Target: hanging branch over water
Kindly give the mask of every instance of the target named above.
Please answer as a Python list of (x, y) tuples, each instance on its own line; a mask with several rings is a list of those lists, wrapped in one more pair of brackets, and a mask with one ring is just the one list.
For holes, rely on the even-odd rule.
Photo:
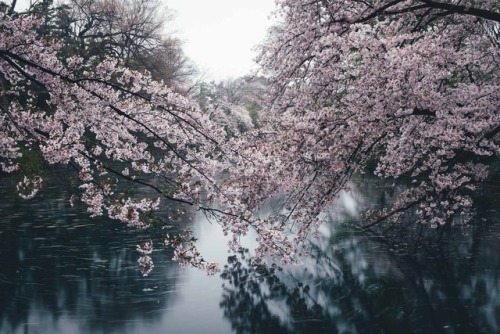
[[(375, 174), (393, 181), (401, 177), (410, 182), (409, 188), (398, 195), (391, 207), (368, 214), (363, 222), (366, 228), (386, 221), (396, 222), (409, 212), (415, 213), (414, 222), (434, 227), (451, 223), (458, 217), (465, 223), (472, 217), (473, 210), (471, 194), (488, 175), (488, 165), (499, 155), (500, 97), (499, 7), (496, 1), (438, 1), (416, 0), (322, 1), (286, 0), (280, 2), (278, 13), (284, 21), (262, 48), (260, 63), (271, 79), (271, 103), (265, 115), (261, 116), (262, 127), (229, 144), (249, 160), (239, 160), (223, 188), (230, 189), (245, 207), (255, 211), (272, 198), (283, 197), (283, 211), (259, 220), (259, 235), (269, 235), (257, 251), (257, 255), (273, 253), (286, 260), (295, 258), (301, 250), (298, 246), (324, 222), (322, 218), (342, 189), (348, 189), (348, 181), (353, 173), (364, 172), (373, 161), (376, 165)], [(273, 248), (273, 244), (281, 244), (282, 248)], [(228, 231), (233, 223), (227, 221)]]
[[(191, 102), (145, 74), (122, 67), (117, 59), (110, 58), (97, 62), (76, 56), (60, 61), (61, 44), (37, 34), (37, 29), (43, 21), (32, 16), (20, 16), (16, 18), (3, 14), (0, 18), (0, 74), (4, 89), (0, 93), (0, 165), (3, 172), (23, 171), (20, 159), (25, 151), (36, 151), (48, 165), (72, 165), (76, 171), (77, 196), (72, 197), (72, 203), (77, 198), (87, 206), (92, 216), (104, 214), (138, 227), (146, 227), (151, 221), (151, 212), (157, 209), (161, 199), (209, 210), (210, 204), (200, 196), (201, 187), (216, 190), (212, 160), (220, 155), (219, 141), (224, 140), (224, 130), (216, 126)], [(27, 175), (18, 187), (24, 199), (35, 196), (43, 181), (40, 176)], [(123, 193), (122, 183), (136, 183), (155, 191), (152, 196), (134, 198)], [(194, 259), (178, 256), (178, 261), (186, 264)], [(208, 269), (208, 264), (200, 262), (198, 266)], [(167, 180), (167, 183), (158, 183), (154, 180)]]
[[(271, 79), (270, 103), (261, 115), (258, 128), (226, 139), (226, 133), (192, 102), (155, 81), (147, 74), (125, 68), (114, 58), (83, 58), (76, 55), (60, 60), (61, 43), (36, 32), (42, 21), (31, 16), (14, 17), (4, 14), (0, 17), (0, 71), (3, 88), (0, 94), (0, 169), (6, 173), (20, 169), (19, 159), (25, 150), (37, 150), (47, 164), (71, 164), (77, 171), (78, 197), (93, 215), (106, 215), (143, 228), (161, 198), (187, 204), (202, 211), (221, 225), (224, 233), (233, 235), (229, 245), (234, 250), (240, 249), (240, 238), (252, 231), (257, 235), (256, 262), (270, 256), (285, 262), (296, 262), (304, 250), (301, 245), (324, 221), (325, 214), (354, 173), (366, 171), (372, 161), (376, 162), (375, 174), (389, 179), (408, 178), (412, 185), (400, 194), (390, 207), (367, 218), (366, 226), (388, 221), (396, 222), (410, 209), (415, 209), (416, 222), (434, 227), (450, 223), (457, 215), (469, 220), (473, 211), (471, 193), (488, 176), (488, 164), (499, 154), (500, 90), (498, 4), (488, 0), (469, 2), (413, 0), (325, 1), (284, 0), (279, 3), (283, 24), (262, 48), (260, 62)], [(184, 264), (193, 264), (213, 272), (218, 267), (203, 262), (195, 247), (191, 232), (168, 240), (177, 250), (175, 259)], [(121, 193), (119, 185), (123, 181), (148, 185), (156, 194), (152, 197), (137, 199)], [(25, 197), (33, 197), (43, 180), (27, 177), (18, 187)], [(283, 207), (268, 217), (258, 216), (259, 209), (271, 201), (278, 201)], [(216, 200), (219, 206), (214, 210), (210, 204)], [(154, 180), (166, 180), (160, 186)]]

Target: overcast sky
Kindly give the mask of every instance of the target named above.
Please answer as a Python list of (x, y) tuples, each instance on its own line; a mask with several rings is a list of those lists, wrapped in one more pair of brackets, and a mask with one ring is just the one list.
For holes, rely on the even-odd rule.
[(187, 56), (197, 64), (200, 70), (206, 74), (206, 79), (222, 80), (231, 77), (237, 77), (247, 73), (256, 67), (253, 60), (257, 54), (251, 50), (265, 38), (267, 30), (272, 24), (271, 14), (275, 7), (275, 0), (164, 0), (167, 6), (174, 11), (175, 36), (184, 41), (184, 50)]

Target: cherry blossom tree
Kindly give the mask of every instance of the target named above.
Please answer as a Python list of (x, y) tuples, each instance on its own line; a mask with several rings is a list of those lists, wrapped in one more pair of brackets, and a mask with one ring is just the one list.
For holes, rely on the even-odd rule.
[(209, 113), (211, 119), (225, 128), (229, 136), (249, 130), (258, 125), (258, 112), (264, 103), (265, 99), (265, 79), (257, 77), (242, 77), (232, 80), (227, 80), (219, 83), (213, 82), (202, 82), (191, 91), (191, 96), (199, 102), (200, 106)]
[[(231, 236), (229, 247), (239, 249), (242, 236), (254, 232), (258, 243), (255, 253), (256, 261), (273, 256), (284, 263), (295, 262), (306, 250), (301, 245), (325, 220), (325, 214), (354, 173), (365, 172), (372, 161), (376, 162), (375, 174), (392, 180), (406, 178), (411, 185), (398, 195), (391, 207), (366, 216), (365, 227), (384, 221), (397, 222), (412, 211), (416, 222), (436, 227), (455, 222), (458, 216), (466, 223), (473, 211), (471, 194), (488, 175), (488, 164), (498, 156), (500, 127), (499, 36), (500, 13), (496, 1), (410, 0), (283, 0), (279, 3), (283, 24), (263, 47), (260, 61), (271, 81), (269, 108), (260, 113), (259, 128), (226, 139), (226, 132), (195, 104), (155, 81), (147, 74), (128, 69), (112, 58), (60, 57), (61, 42), (35, 33), (43, 20), (30, 16), (0, 15), (0, 167), (3, 172), (22, 171), (21, 155), (34, 151), (49, 165), (68, 165), (75, 170), (76, 193), (71, 200), (84, 203), (92, 215), (105, 215), (143, 228), (156, 220), (153, 213), (161, 200), (179, 203), (202, 211), (221, 225), (224, 233)], [(205, 262), (197, 250), (190, 230), (167, 238), (166, 243), (175, 249), (175, 260), (214, 272), (218, 265)], [(34, 196), (44, 180), (39, 175), (26, 175), (18, 185), (19, 194), (27, 198)], [(144, 273), (151, 269), (152, 241), (147, 240), (138, 246)], [(138, 198), (129, 195), (119, 186), (125, 182), (149, 188), (154, 195)], [(266, 205), (278, 208), (272, 215), (260, 215), (259, 210)]]
[[(272, 98), (261, 128), (231, 142), (241, 156), (232, 158), (236, 165), (222, 187), (231, 195), (227, 207), (239, 220), (223, 219), (226, 231), (240, 235), (254, 229), (258, 235), (257, 257), (267, 254), (291, 262), (303, 251), (297, 246), (323, 223), (324, 214), (354, 173), (367, 172), (371, 163), (376, 162), (375, 175), (393, 180), (403, 179), (411, 184), (400, 193), (388, 209), (367, 213), (363, 223), (366, 228), (384, 221), (396, 223), (410, 214), (415, 223), (435, 227), (469, 221), (473, 213), (471, 194), (488, 175), (488, 165), (499, 153), (500, 113), (500, 55), (499, 40), (500, 8), (497, 1), (411, 0), (284, 0), (278, 2), (283, 24), (263, 47), (260, 62), (272, 81)], [(280, 209), (268, 218), (251, 215), (272, 201), (281, 203)], [(233, 241), (236, 248), (239, 242), (236, 237)]]
[[(2, 86), (0, 93), (0, 171), (24, 173), (21, 157), (27, 154), (37, 154), (46, 165), (70, 166), (74, 171), (73, 183), (76, 190), (70, 201), (83, 203), (92, 216), (105, 215), (140, 228), (146, 227), (159, 219), (153, 215), (162, 200), (202, 210), (210, 210), (210, 199), (201, 194), (202, 185), (209, 193), (216, 190), (211, 160), (220, 156), (219, 142), (226, 136), (224, 130), (216, 125), (192, 102), (151, 78), (149, 74), (130, 70), (111, 57), (98, 62), (91, 58), (87, 60), (75, 55), (64, 59), (60, 58), (61, 42), (36, 33), (43, 20), (30, 15), (11, 16), (1, 13), (0, 18), (0, 79)], [(189, 231), (185, 231), (166, 240), (175, 250), (175, 260), (214, 272), (217, 268), (215, 264), (206, 263), (196, 249)], [(42, 176), (27, 174), (16, 187), (21, 197), (28, 199), (36, 195), (43, 183)], [(151, 264), (152, 241), (138, 246), (141, 256), (140, 262), (146, 274)], [(150, 195), (132, 197), (124, 191), (123, 183), (132, 183), (149, 190)]]

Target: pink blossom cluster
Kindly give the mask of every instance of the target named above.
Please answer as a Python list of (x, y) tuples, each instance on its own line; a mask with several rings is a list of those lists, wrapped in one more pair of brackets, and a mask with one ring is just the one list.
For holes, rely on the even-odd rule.
[(167, 235), (164, 241), (165, 245), (173, 248), (174, 252), (173, 260), (177, 262), (182, 266), (191, 266), (206, 271), (208, 275), (213, 275), (221, 271), (218, 263), (212, 262), (207, 262), (203, 259), (202, 255), (198, 250), (195, 244), (196, 240), (192, 235), (191, 229), (187, 229), (176, 235)]
[[(261, 119), (262, 127), (232, 140), (227, 144), (226, 153), (237, 152), (221, 163), (221, 170), (230, 170), (219, 186), (225, 191), (219, 200), (227, 215), (219, 220), (226, 232), (235, 235), (229, 246), (237, 250), (240, 236), (252, 229), (259, 235), (257, 257), (271, 255), (292, 263), (303, 250), (300, 245), (305, 238), (315, 234), (329, 208), (354, 173), (365, 172), (371, 161), (377, 161), (375, 175), (391, 179), (403, 178), (410, 180), (410, 188), (398, 195), (392, 206), (372, 215), (363, 222), (367, 227), (386, 220), (397, 222), (409, 211), (416, 212), (415, 222), (433, 227), (454, 222), (457, 216), (465, 223), (472, 217), (471, 193), (488, 175), (488, 163), (500, 153), (500, 51), (499, 30), (500, 14), (494, 1), (403, 0), (329, 1), (282, 0), (277, 14), (284, 23), (262, 48), (260, 62), (272, 81), (270, 105)], [(279, 200), (276, 212), (268, 217), (258, 217), (259, 208)]]
[[(415, 222), (435, 227), (452, 222), (457, 215), (468, 221), (472, 212), (471, 192), (488, 176), (488, 163), (500, 153), (500, 70), (499, 11), (494, 0), (402, 0), (330, 1), (283, 0), (278, 2), (283, 23), (262, 47), (260, 62), (271, 82), (269, 105), (260, 117), (260, 127), (227, 139), (220, 111), (213, 115), (143, 73), (124, 68), (117, 59), (108, 58), (100, 62), (86, 61), (77, 56), (61, 61), (59, 56), (61, 45), (37, 35), (36, 29), (42, 22), (31, 16), (12, 17), (0, 13), (0, 72), (8, 87), (0, 92), (0, 167), (3, 172), (23, 171), (19, 161), (23, 150), (36, 151), (47, 163), (68, 165), (75, 170), (76, 195), (71, 200), (85, 204), (92, 215), (107, 215), (131, 225), (146, 227), (162, 199), (193, 207), (219, 223), (224, 233), (232, 237), (228, 247), (238, 251), (242, 235), (257, 233), (256, 262), (271, 257), (285, 263), (299, 263), (301, 255), (308, 251), (303, 245), (304, 239), (316, 235), (326, 213), (354, 173), (365, 172), (372, 161), (376, 161), (375, 175), (393, 180), (400, 178), (409, 179), (410, 187), (398, 195), (391, 207), (373, 214), (364, 222), (367, 227), (385, 220), (398, 222), (408, 210), (415, 210)], [(174, 260), (215, 273), (219, 269), (216, 263), (207, 263), (197, 249), (191, 231), (186, 230), (177, 235), (167, 237), (165, 244), (174, 249)], [(26, 178), (17, 189), (27, 197), (34, 196), (42, 180)], [(123, 191), (126, 182), (150, 189), (150, 195), (136, 198)], [(147, 245), (142, 245), (139, 262), (147, 274), (152, 265)], [(263, 217), (259, 213), (262, 206), (274, 206), (274, 213)], [(238, 116), (243, 111), (227, 104)]]

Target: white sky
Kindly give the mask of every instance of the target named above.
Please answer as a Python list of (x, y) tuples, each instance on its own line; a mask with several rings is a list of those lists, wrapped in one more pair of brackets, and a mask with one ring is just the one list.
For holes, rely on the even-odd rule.
[(257, 54), (252, 49), (265, 38), (267, 30), (272, 24), (271, 14), (275, 7), (275, 0), (164, 0), (166, 4), (174, 13), (174, 35), (184, 41), (184, 50), (187, 56), (195, 62), (202, 73), (205, 73), (205, 80), (221, 80), (246, 74), (257, 68), (253, 60)]

